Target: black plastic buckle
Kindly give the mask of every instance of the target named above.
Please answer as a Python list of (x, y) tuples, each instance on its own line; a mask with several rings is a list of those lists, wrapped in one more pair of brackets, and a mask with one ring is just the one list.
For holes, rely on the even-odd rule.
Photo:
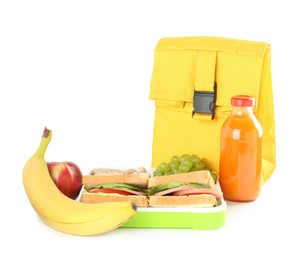
[(192, 117), (193, 117), (195, 113), (210, 114), (211, 114), (211, 118), (212, 120), (214, 119), (215, 105), (216, 99), (217, 85), (218, 84), (214, 83), (213, 92), (207, 91), (194, 91), (194, 100), (193, 105), (194, 109), (192, 112)]

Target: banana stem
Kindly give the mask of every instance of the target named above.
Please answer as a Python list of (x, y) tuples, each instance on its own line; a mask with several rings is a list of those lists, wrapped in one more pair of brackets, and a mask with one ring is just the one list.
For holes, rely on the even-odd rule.
[(45, 127), (43, 132), (41, 141), (39, 146), (36, 151), (34, 155), (39, 157), (44, 158), (46, 149), (47, 149), (49, 143), (50, 143), (52, 135), (52, 131), (48, 129)]

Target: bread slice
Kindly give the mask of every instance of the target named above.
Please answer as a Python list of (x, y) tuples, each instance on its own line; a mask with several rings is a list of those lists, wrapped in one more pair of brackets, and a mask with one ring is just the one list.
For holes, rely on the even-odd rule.
[(171, 182), (180, 182), (197, 183), (204, 184), (208, 186), (209, 188), (213, 188), (215, 185), (215, 183), (209, 171), (207, 170), (203, 170), (201, 171), (197, 171), (185, 173), (171, 174), (173, 175), (158, 176), (152, 177), (148, 179), (148, 188), (151, 188), (160, 184), (165, 184)]
[(129, 201), (133, 202), (139, 207), (148, 207), (148, 199), (146, 196), (130, 195), (126, 196), (126, 195), (115, 194), (97, 193), (92, 193), (84, 192), (86, 193), (82, 193), (80, 201), (86, 203), (95, 203), (112, 202), (116, 202)]
[(217, 202), (215, 196), (206, 194), (201, 194), (201, 195), (179, 196), (150, 196), (149, 199), (149, 206), (152, 207), (193, 207), (206, 208), (210, 208), (215, 206)]
[(91, 175), (84, 175), (82, 181), (84, 185), (86, 188), (91, 187), (98, 184), (119, 183), (124, 183), (134, 185), (141, 187), (147, 187), (148, 177), (149, 179), (149, 174), (147, 173), (138, 173), (134, 174), (117, 174)]

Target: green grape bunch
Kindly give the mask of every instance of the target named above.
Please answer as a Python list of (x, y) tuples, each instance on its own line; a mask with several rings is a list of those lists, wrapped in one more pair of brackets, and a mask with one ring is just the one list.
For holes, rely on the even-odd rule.
[(204, 170), (209, 170), (216, 183), (217, 181), (218, 175), (216, 172), (212, 171), (207, 159), (203, 158), (201, 158), (195, 154), (189, 155), (191, 154), (184, 154), (180, 156), (175, 156), (177, 155), (172, 156), (169, 162), (161, 162), (157, 167), (153, 174), (155, 176), (160, 176), (176, 174), (181, 173), (197, 171)]

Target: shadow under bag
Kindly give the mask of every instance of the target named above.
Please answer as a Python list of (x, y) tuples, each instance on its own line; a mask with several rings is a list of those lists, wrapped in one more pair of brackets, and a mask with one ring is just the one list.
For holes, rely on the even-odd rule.
[(220, 143), (220, 133), (222, 125), (231, 112), (231, 97), (237, 95), (249, 95), (255, 98), (254, 112), (262, 127), (263, 131), (262, 164), (262, 184), (264, 184), (272, 174), (276, 166), (276, 153), (274, 111), (271, 75), (270, 56), (270, 45), (267, 43), (233, 39), (213, 37), (177, 37), (160, 39), (155, 49), (153, 71), (150, 89), (150, 100), (155, 100), (155, 111), (152, 156), (152, 167), (156, 167), (160, 163), (164, 161), (168, 162), (173, 155), (181, 155), (186, 153), (195, 154), (208, 160), (214, 170), (219, 173)]

